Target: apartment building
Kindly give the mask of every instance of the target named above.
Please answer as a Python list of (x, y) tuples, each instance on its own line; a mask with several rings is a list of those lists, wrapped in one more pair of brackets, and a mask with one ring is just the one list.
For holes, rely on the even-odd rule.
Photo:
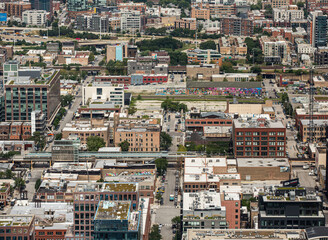
[(304, 19), (304, 12), (302, 9), (300, 10), (297, 9), (299, 8), (295, 5), (288, 5), (290, 6), (285, 6), (277, 8), (273, 8), (273, 17), (275, 22), (283, 21), (287, 21), (288, 22), (293, 20)]
[(285, 64), (291, 61), (290, 56), (290, 50), (289, 43), (281, 36), (276, 37), (278, 38), (270, 38), (266, 36), (261, 36), (260, 41), (261, 46), (264, 56), (264, 61), (270, 63), (281, 63)]
[(141, 15), (139, 11), (122, 11), (121, 14), (121, 31), (129, 31), (133, 33), (140, 32), (142, 29), (142, 22)]
[(109, 32), (109, 20), (107, 16), (101, 16), (93, 14), (94, 15), (77, 15), (75, 25), (77, 30), (84, 31), (92, 31), (105, 33), (103, 32)]
[(221, 33), (225, 35), (244, 36), (249, 36), (253, 35), (253, 31), (254, 27), (253, 24), (253, 20), (248, 18), (242, 18), (234, 16), (230, 16), (228, 17), (222, 17), (221, 22)]
[(129, 141), (129, 152), (160, 152), (160, 136), (161, 128), (159, 124), (155, 123), (156, 120), (152, 120), (147, 123), (134, 122), (126, 123), (127, 124), (122, 123), (117, 126), (114, 133), (114, 145), (119, 148), (120, 143), (124, 141)]
[[(328, 120), (322, 120), (317, 119), (313, 120), (313, 133), (312, 131), (313, 137), (313, 141), (317, 143), (326, 141), (326, 128), (328, 124)], [(310, 138), (310, 127), (309, 129), (310, 121), (307, 119), (303, 119), (301, 120), (300, 121), (300, 126), (299, 131), (303, 142), (308, 142)]]
[(35, 234), (34, 230), (35, 226), (35, 216), (33, 215), (1, 215), (0, 218), (0, 222), (2, 223), (0, 226), (0, 238), (7, 239), (19, 239), (34, 240), (35, 238)]
[(105, 84), (118, 85), (116, 84), (121, 85), (127, 86), (131, 84), (131, 76), (124, 76), (118, 75), (120, 76), (95, 76), (94, 82)]
[(258, 220), (260, 229), (303, 229), (312, 227), (325, 226), (325, 218), (322, 209), (322, 201), (320, 197), (312, 194), (307, 194), (306, 190), (300, 191), (301, 190), (288, 189), (290, 190), (285, 190), (281, 193), (275, 190), (275, 194), (269, 194), (259, 195), (259, 211)]
[(23, 12), (26, 10), (30, 10), (31, 8), (31, 4), (30, 2), (20, 1), (22, 2), (18, 1), (17, 2), (13, 1), (14, 2), (5, 2), (5, 7), (4, 11), (10, 16), (22, 18)]
[(191, 9), (191, 18), (200, 19), (210, 19), (210, 9), (195, 7), (194, 5)]
[(247, 46), (240, 37), (232, 37), (228, 38), (224, 37), (219, 38), (218, 49), (221, 55), (238, 55), (245, 56), (247, 53)]
[(307, 20), (308, 20), (307, 26), (308, 38), (308, 42), (314, 47), (326, 47), (327, 45), (327, 15), (324, 15), (322, 11), (318, 10), (311, 12), (310, 13)]
[(24, 11), (22, 17), (23, 22), (27, 24), (25, 25), (30, 25), (43, 26), (46, 24), (47, 18), (47, 11), (43, 10), (27, 10), (29, 11)]
[(86, 147), (88, 137), (97, 136), (103, 139), (105, 143), (106, 146), (109, 146), (110, 140), (110, 128), (109, 123), (104, 122), (104, 119), (100, 119), (92, 118), (91, 121), (77, 121), (69, 123), (66, 124), (62, 131), (62, 138), (65, 139), (70, 139), (76, 137), (79, 139), (82, 146)]
[(141, 12), (139, 13), (144, 14), (146, 10), (147, 7), (145, 3), (140, 3), (136, 2), (138, 3), (126, 2), (122, 2), (117, 4), (119, 5), (117, 6), (119, 10), (136, 11)]
[(47, 122), (50, 123), (57, 113), (60, 106), (60, 76), (59, 71), (55, 71), (45, 80), (38, 80), (34, 81), (28, 80), (18, 80), (20, 79), (11, 80), (5, 84), (5, 92), (4, 90), (6, 104), (5, 107), (5, 121), (31, 121), (31, 113), (36, 110), (42, 111), (46, 116)]
[(317, 65), (327, 65), (328, 63), (328, 47), (320, 47), (316, 48), (313, 48), (314, 52), (314, 63)]
[(282, 158), (286, 157), (286, 129), (281, 121), (273, 120), (268, 120), (261, 118), (256, 119), (252, 119), (248, 120), (242, 119), (235, 119), (233, 122), (233, 142), (234, 156), (239, 158), (243, 157)]
[(229, 227), (226, 218), (226, 207), (221, 205), (221, 194), (217, 192), (213, 189), (206, 191), (202, 191), (195, 193), (189, 193), (187, 192), (183, 193), (183, 211), (182, 224), (183, 232), (186, 233), (190, 229), (212, 228), (219, 229), (224, 229)]
[(184, 18), (176, 20), (175, 19), (174, 25), (174, 29), (182, 28), (183, 29), (196, 30), (197, 26), (197, 25), (196, 21), (197, 22), (196, 18)]
[(117, 61), (122, 61), (126, 58), (135, 58), (137, 54), (137, 46), (130, 45), (124, 44), (117, 44), (113, 45), (107, 45), (106, 50), (106, 59), (108, 63), (110, 60)]

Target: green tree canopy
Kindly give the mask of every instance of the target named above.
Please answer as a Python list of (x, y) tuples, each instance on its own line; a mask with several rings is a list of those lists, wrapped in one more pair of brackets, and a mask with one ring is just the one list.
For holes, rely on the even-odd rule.
[(127, 152), (129, 149), (129, 142), (126, 140), (125, 140), (118, 145), (120, 146), (122, 151), (125, 152)]
[(162, 150), (168, 150), (172, 144), (172, 138), (169, 134), (165, 132), (161, 132), (160, 135), (160, 146)]
[(39, 188), (42, 182), (42, 180), (41, 179), (37, 179), (36, 183), (35, 184), (35, 190), (37, 191)]
[(256, 73), (261, 73), (262, 72), (262, 68), (259, 66), (255, 66), (251, 67), (251, 72)]
[(100, 148), (105, 146), (106, 145), (104, 139), (103, 139), (98, 136), (92, 136), (87, 138), (87, 147), (88, 151), (98, 151), (99, 149)]
[(189, 111), (188, 110), (187, 105), (182, 103), (177, 102), (173, 102), (172, 100), (167, 98), (167, 99), (162, 102), (161, 107), (162, 108), (166, 111), (176, 112), (180, 112), (182, 110), (185, 112)]
[(149, 239), (154, 240), (161, 240), (162, 238), (161, 234), (160, 233), (159, 226), (160, 225), (154, 224), (151, 229), (149, 236)]
[(65, 107), (72, 103), (74, 99), (74, 96), (70, 94), (66, 94), (68, 95), (61, 95), (61, 106), (64, 107)]
[(216, 50), (216, 44), (213, 40), (209, 40), (209, 41), (202, 42), (200, 45), (200, 49), (204, 49), (205, 50), (209, 49)]
[(37, 147), (42, 150), (45, 146), (46, 144), (46, 140), (44, 135), (39, 132), (34, 132), (33, 136), (32, 136), (28, 139), (34, 141)]
[(183, 43), (178, 40), (174, 39), (171, 37), (167, 37), (163, 38), (160, 38), (152, 40), (143, 40), (136, 43), (136, 44), (140, 50), (140, 51), (144, 51), (148, 50), (152, 51), (159, 50), (167, 49), (168, 50), (175, 50), (183, 47)]
[(161, 175), (162, 175), (166, 172), (168, 164), (168, 162), (166, 158), (159, 158), (155, 160), (155, 162), (158, 174)]

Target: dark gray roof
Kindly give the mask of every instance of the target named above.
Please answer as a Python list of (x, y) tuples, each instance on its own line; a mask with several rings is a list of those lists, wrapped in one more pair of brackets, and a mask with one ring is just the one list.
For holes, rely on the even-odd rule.
[(261, 86), (261, 82), (217, 82), (191, 81), (187, 81), (187, 88), (219, 88), (223, 87), (234, 88), (262, 88)]
[(326, 227), (311, 227), (313, 228), (309, 228), (305, 229), (307, 237), (308, 237), (308, 240), (311, 240), (313, 238), (324, 237), (328, 238), (328, 228)]
[(211, 116), (214, 116), (218, 118), (225, 119), (227, 118), (226, 114), (221, 112), (201, 112), (201, 117), (204, 118)]

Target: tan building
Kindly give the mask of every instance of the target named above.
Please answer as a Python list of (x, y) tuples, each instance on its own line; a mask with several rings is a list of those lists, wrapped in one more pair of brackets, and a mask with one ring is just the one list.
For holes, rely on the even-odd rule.
[(240, 173), (241, 179), (243, 181), (255, 181), (278, 180), (289, 180), (290, 174), (290, 166), (287, 158), (283, 158), (279, 159), (271, 158), (237, 158), (238, 173)]
[(97, 136), (103, 139), (105, 143), (105, 146), (109, 146), (110, 138), (110, 128), (109, 123), (105, 123), (103, 119), (93, 119), (90, 121), (77, 121), (69, 123), (66, 124), (62, 131), (62, 139), (76, 138), (76, 136), (80, 140), (82, 147), (86, 147), (88, 137), (95, 136)]
[(165, 27), (170, 28), (175, 26), (175, 21), (179, 19), (178, 18), (177, 16), (164, 16), (162, 17), (161, 18), (161, 22), (163, 27)]
[[(326, 140), (326, 127), (328, 123), (328, 120), (322, 120), (314, 119), (313, 122), (314, 126), (313, 131), (313, 141), (316, 142), (325, 142)], [(303, 142), (308, 142), (310, 134), (309, 129), (309, 120), (307, 119), (302, 119), (300, 122), (300, 133)]]
[(114, 146), (119, 147), (121, 142), (125, 141), (125, 140), (129, 142), (129, 152), (160, 152), (160, 135), (161, 129), (159, 124), (154, 122), (158, 120), (154, 120), (147, 123), (135, 122), (130, 122), (123, 124), (118, 125), (114, 133)]
[(192, 7), (191, 12), (191, 18), (202, 19), (210, 19), (210, 9), (206, 8), (208, 9), (204, 8)]
[(214, 64), (205, 64), (203, 65), (187, 65), (186, 71), (188, 80), (189, 79), (196, 79), (209, 80), (211, 79), (213, 74), (219, 74), (220, 72), (219, 66), (218, 66)]
[(197, 27), (195, 26), (197, 25), (196, 22), (197, 22), (196, 18), (181, 18), (183, 19), (176, 20), (174, 23), (174, 27), (175, 29), (180, 28), (185, 29), (196, 30)]

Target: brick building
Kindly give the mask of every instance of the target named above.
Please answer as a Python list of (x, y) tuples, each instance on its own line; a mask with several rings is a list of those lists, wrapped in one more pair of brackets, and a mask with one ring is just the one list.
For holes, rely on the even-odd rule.
[(243, 18), (232, 16), (230, 17), (222, 17), (221, 22), (221, 33), (225, 35), (245, 36), (249, 36), (253, 35), (253, 28), (254, 30), (253, 24), (253, 20), (248, 18)]
[(197, 26), (196, 28), (197, 24), (196, 25), (197, 20), (194, 18), (181, 18), (183, 19), (176, 20), (174, 23), (174, 29), (181, 28), (183, 29), (196, 30)]
[(168, 80), (168, 76), (166, 75), (158, 75), (155, 74), (151, 75), (143, 75), (143, 84), (148, 84), (157, 83), (161, 84), (162, 83), (166, 83)]
[(210, 9), (194, 7), (192, 7), (191, 10), (191, 18), (202, 19), (210, 19)]
[(128, 141), (130, 146), (129, 149), (130, 152), (160, 152), (160, 135), (161, 129), (159, 124), (155, 123), (156, 120), (153, 120), (148, 123), (143, 124), (137, 122), (135, 123), (121, 124), (116, 127), (114, 135), (114, 145), (119, 148), (120, 143), (126, 140)]
[(131, 84), (131, 76), (95, 76), (95, 82), (105, 83), (118, 84), (124, 84), (124, 86), (127, 86)]
[(23, 2), (16, 1), (18, 2), (5, 2), (5, 11), (9, 16), (13, 16), (21, 18), (22, 17), (22, 13), (26, 10), (30, 10), (31, 8), (31, 3), (27, 2)]
[(273, 158), (277, 157), (280, 158), (284, 158), (286, 155), (286, 129), (282, 122), (274, 120), (259, 119), (250, 120), (236, 119), (233, 122), (233, 142), (234, 156), (239, 158), (242, 157), (252, 157)]
[(225, 113), (217, 112), (204, 112), (194, 113), (190, 112), (190, 118), (185, 120), (185, 125), (187, 130), (194, 131), (201, 131), (203, 132), (205, 127), (232, 127), (232, 118), (226, 114)]
[(15, 239), (34, 240), (35, 238), (35, 216), (33, 215), (1, 215), (0, 218), (0, 222), (2, 223), (0, 226), (0, 239)]

